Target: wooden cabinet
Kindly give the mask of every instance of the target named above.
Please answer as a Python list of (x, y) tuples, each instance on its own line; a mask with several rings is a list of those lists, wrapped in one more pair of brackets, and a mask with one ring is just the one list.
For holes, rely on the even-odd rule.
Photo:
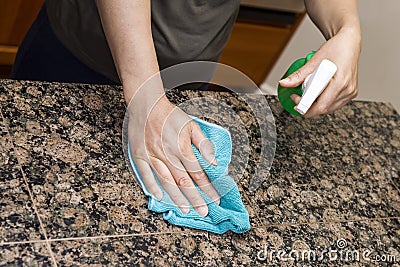
[(241, 71), (251, 78), (256, 84), (260, 85), (264, 80), (285, 47), (300, 22), (305, 14), (292, 14), (280, 12), (273, 12), (265, 10), (250, 9), (242, 10), (232, 32), (230, 39), (221, 57), (220, 62), (231, 66)]
[(30, 26), (36, 17), (44, 0), (0, 0), (0, 69), (3, 71), (1, 76), (6, 77), (7, 75), (7, 70), (11, 68), (19, 45)]
[(289, 38), (290, 38), (290, 29), (261, 25), (256, 25), (237, 22), (235, 26), (228, 44), (224, 51), (220, 61), (222, 63), (230, 65), (241, 71), (251, 78), (257, 84), (261, 84), (265, 78), (268, 72), (272, 67)]

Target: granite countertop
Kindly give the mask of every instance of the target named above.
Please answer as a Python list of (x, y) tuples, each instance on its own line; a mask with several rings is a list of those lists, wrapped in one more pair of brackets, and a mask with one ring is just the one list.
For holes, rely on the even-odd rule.
[[(275, 117), (277, 143), (275, 158), (269, 175), (255, 192), (249, 192), (247, 179), (239, 180), (238, 185), (251, 218), (251, 230), (241, 235), (230, 233), (219, 235), (174, 226), (165, 222), (160, 215), (148, 211), (146, 198), (127, 167), (122, 151), (121, 138), (122, 124), (125, 112), (121, 87), (1, 80), (0, 85), (0, 243), (0, 265), (64, 266), (109, 265), (115, 266), (138, 265), (177, 266), (216, 265), (249, 266), (282, 265), (305, 266), (330, 265), (334, 266), (346, 264), (353, 266), (373, 265), (378, 263), (367, 260), (377, 256), (386, 256), (386, 264), (393, 264), (392, 254), (400, 262), (400, 236), (399, 159), (400, 140), (399, 115), (390, 104), (370, 102), (352, 102), (337, 113), (310, 120), (294, 117), (283, 111), (275, 97), (266, 97)], [(369, 259), (352, 260), (322, 258), (319, 262), (283, 260), (275, 257), (263, 258), (265, 248), (269, 251), (314, 250), (320, 252), (325, 249), (371, 251)], [(168, 95), (176, 103), (199, 97), (208, 97), (222, 101), (233, 108), (244, 123), (250, 135), (256, 135), (252, 113), (230, 92), (173, 91)], [(251, 156), (257, 159), (257, 136), (253, 136)], [(245, 176), (251, 175), (253, 162), (251, 158)]]

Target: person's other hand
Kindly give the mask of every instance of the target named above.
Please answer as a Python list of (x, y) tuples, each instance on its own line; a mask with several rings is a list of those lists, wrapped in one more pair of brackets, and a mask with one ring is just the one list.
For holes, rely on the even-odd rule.
[[(338, 69), (336, 73), (326, 88), (313, 104), (305, 115), (308, 118), (318, 116), (318, 115), (331, 113), (341, 108), (351, 100), (357, 96), (358, 92), (358, 62), (361, 49), (361, 34), (356, 30), (349, 28), (341, 30), (324, 44), (308, 62), (301, 68), (286, 78), (280, 81), (280, 85), (289, 88), (296, 87), (303, 83), (307, 76), (315, 71), (323, 59), (329, 59), (337, 65)], [(301, 96), (294, 94), (290, 97), (296, 105), (300, 102)]]
[(199, 150), (205, 160), (214, 165), (217, 165), (211, 142), (205, 137), (200, 128), (187, 114), (177, 107), (172, 104), (164, 95), (154, 106), (151, 111), (141, 109), (140, 104), (129, 107), (129, 127), (128, 132), (131, 152), (144, 183), (149, 192), (159, 200), (162, 198), (163, 194), (155, 179), (152, 171), (153, 169), (162, 186), (170, 196), (174, 203), (180, 208), (183, 213), (187, 213), (190, 211), (189, 202), (201, 216), (205, 216), (209, 213), (207, 205), (196, 188), (195, 184), (216, 203), (219, 204), (219, 195), (210, 182), (195, 156), (191, 145), (194, 144)]

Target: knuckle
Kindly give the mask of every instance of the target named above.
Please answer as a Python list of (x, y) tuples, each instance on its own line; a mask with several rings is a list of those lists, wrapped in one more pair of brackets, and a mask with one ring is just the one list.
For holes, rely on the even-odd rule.
[(201, 130), (200, 126), (193, 120), (191, 120), (189, 125), (190, 125), (192, 131), (200, 131), (198, 132), (202, 133)]
[(298, 70), (293, 73), (293, 74), (296, 80), (297, 78), (297, 80), (301, 79), (302, 75), (302, 71), (300, 70)]
[(327, 106), (323, 104), (321, 105), (319, 105), (318, 108), (318, 113), (321, 114), (328, 114), (329, 112), (329, 110)]
[(182, 156), (186, 158), (190, 158), (194, 157), (194, 153), (191, 146), (189, 145), (184, 145), (181, 151)]
[(338, 73), (340, 72), (336, 73), (334, 81), (335, 86), (340, 90), (347, 88), (348, 84), (349, 78), (347, 77), (342, 73)]
[(174, 183), (174, 181), (171, 176), (167, 175), (163, 175), (159, 176), (160, 181), (167, 183), (171, 183), (170, 184)]
[(176, 182), (179, 187), (191, 187), (192, 183), (190, 179), (191, 178), (189, 178), (185, 176), (181, 176), (181, 177), (176, 178)]
[(348, 90), (353, 90), (354, 88), (352, 87), (350, 82), (348, 81), (343, 81), (341, 84), (342, 88), (344, 88)]
[(350, 94), (351, 99), (352, 99), (358, 96), (358, 90), (359, 92), (358, 87), (353, 87), (351, 90), (349, 96)]
[(200, 171), (194, 174), (194, 178), (196, 182), (196, 183), (201, 184), (209, 183), (209, 181), (208, 176), (204, 173), (206, 172)]
[(145, 146), (146, 152), (153, 152), (157, 151), (162, 147), (162, 143), (161, 140), (146, 140), (146, 148)]
[(339, 81), (337, 85), (337, 88), (340, 90), (344, 90), (348, 89), (348, 84), (344, 81)]
[(341, 77), (337, 77), (337, 79), (333, 81), (332, 82), (334, 87), (336, 87), (338, 91), (342, 91), (346, 89), (347, 87), (347, 81), (346, 83), (345, 78)]

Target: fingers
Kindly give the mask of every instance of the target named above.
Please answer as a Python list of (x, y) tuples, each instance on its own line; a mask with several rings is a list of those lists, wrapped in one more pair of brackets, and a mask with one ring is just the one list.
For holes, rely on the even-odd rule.
[[(345, 79), (338, 80), (338, 75), (336, 74), (322, 94), (320, 95), (304, 116), (304, 117), (309, 118), (318, 116), (323, 114), (327, 114), (332, 112), (340, 108), (349, 101), (349, 97), (343, 94), (347, 87), (346, 83), (341, 83), (341, 80), (349, 80)], [(303, 67), (296, 71), (286, 78), (280, 81), (279, 80), (280, 85), (288, 88), (300, 86), (304, 82), (308, 75), (312, 74), (316, 69), (320, 63), (319, 54), (317, 53), (314, 57), (309, 60)], [(291, 97), (292, 101), (297, 105), (293, 108), (297, 111), (297, 107), (302, 97), (294, 94)], [(343, 97), (347, 102), (342, 100)]]
[(316, 117), (317, 116), (327, 114), (331, 112), (332, 112), (332, 106), (337, 96), (337, 87), (336, 89), (334, 83), (331, 82), (321, 95), (318, 97), (316, 101), (311, 107), (305, 115), (306, 118)]
[(218, 193), (211, 183), (207, 175), (203, 170), (194, 154), (192, 149), (190, 145), (182, 151), (187, 151), (181, 161), (183, 165), (187, 172), (200, 189), (213, 201), (218, 205), (220, 204), (220, 197)]
[[(332, 86), (331, 82), (326, 89), (323, 92), (316, 100), (309, 109), (304, 116), (306, 118), (310, 118), (330, 113), (332, 109), (334, 102), (336, 99), (336, 91), (333, 84)], [(293, 95), (292, 94), (291, 99), (295, 102), (296, 106), (295, 105), (294, 109), (297, 110), (297, 105), (299, 104), (301, 97)]]
[(215, 155), (213, 149), (212, 143), (205, 137), (200, 128), (196, 123), (192, 121), (191, 124), (192, 128), (191, 135), (191, 141), (200, 152), (204, 159), (209, 163), (215, 166), (217, 166), (218, 163), (215, 157)]
[[(304, 117), (310, 118), (331, 113), (341, 108), (357, 95), (351, 93), (355, 91), (350, 85), (344, 84), (335, 75), (334, 77), (323, 92), (317, 99), (304, 116)], [(301, 98), (295, 95), (292, 95), (291, 98), (297, 106)]]
[(290, 97), (293, 102), (297, 105), (298, 105), (301, 99), (301, 96), (300, 96), (296, 94), (292, 94)]
[[(190, 213), (190, 207), (188, 202), (181, 192), (180, 188), (178, 188), (173, 175), (170, 170), (161, 160), (155, 158), (151, 158), (152, 165), (156, 173), (161, 184), (167, 193), (168, 193), (172, 200), (184, 214)], [(184, 182), (183, 180), (180, 182)]]
[(207, 216), (208, 212), (208, 208), (205, 201), (201, 196), (198, 190), (195, 186), (192, 179), (187, 172), (184, 167), (181, 163), (177, 161), (172, 164), (168, 166), (173, 176), (177, 185), (192, 205), (198, 214), (203, 217)]
[(142, 159), (136, 158), (135, 163), (140, 174), (143, 182), (146, 187), (146, 188), (150, 193), (151, 194), (157, 198), (155, 199), (161, 200), (163, 196), (163, 193), (156, 181), (152, 171), (148, 163)]
[(202, 169), (194, 154), (192, 143), (197, 147), (205, 160), (214, 165), (217, 164), (211, 142), (206, 138), (197, 124), (193, 121), (180, 109), (172, 105), (166, 105), (169, 109), (156, 113), (159, 114), (146, 121), (144, 135), (142, 136), (135, 135), (131, 136), (131, 143), (136, 144), (144, 144), (140, 148), (136, 148), (132, 155), (142, 159), (137, 166), (142, 178), (144, 184), (150, 193), (158, 199), (163, 198), (163, 188), (170, 197), (172, 202), (185, 214), (190, 212), (190, 205), (193, 206), (197, 213), (202, 216), (207, 216), (208, 212), (207, 204), (203, 198), (195, 184), (210, 198), (219, 205), (219, 196), (216, 190), (212, 186), (207, 176)]
[(279, 82), (281, 86), (289, 88), (297, 87), (303, 83), (307, 76), (314, 72), (316, 68), (317, 68), (319, 63), (315, 55), (310, 61), (309, 61), (302, 67), (284, 79), (280, 80)]
[[(305, 115), (306, 118), (314, 117), (319, 115), (331, 113), (341, 108), (357, 95), (358, 89), (358, 61), (361, 49), (361, 40), (358, 34), (344, 29), (339, 32), (320, 47), (313, 57), (300, 69), (292, 74), (287, 79), (283, 79), (280, 84), (285, 87), (293, 87), (298, 86), (304, 81), (307, 76), (313, 72), (324, 58), (334, 61), (338, 68), (336, 73), (328, 86), (311, 107)], [(292, 97), (293, 101), (298, 104), (299, 97)]]
[[(220, 197), (218, 193), (212, 185), (208, 177), (203, 170), (194, 154), (192, 149), (190, 145), (182, 151), (187, 151), (184, 156), (181, 160), (190, 175), (203, 192), (206, 194), (218, 205), (220, 204)], [(212, 144), (205, 136), (198, 125), (192, 121), (191, 141), (200, 152), (204, 159), (209, 163), (215, 166), (218, 164), (214, 152)]]
[[(186, 171), (184, 167), (180, 162), (176, 157), (172, 162), (168, 163), (165, 165), (168, 169), (171, 176), (167, 174), (159, 179), (165, 189), (170, 195), (172, 200), (181, 208), (178, 203), (185, 203), (181, 201), (186, 198), (191, 204), (199, 215), (205, 217), (208, 213), (208, 208), (204, 200), (195, 186), (191, 178)], [(189, 212), (189, 210), (185, 209), (185, 205), (183, 205), (182, 213)], [(165, 167), (162, 167), (164, 175), (166, 170)], [(169, 179), (173, 176), (173, 180)]]

